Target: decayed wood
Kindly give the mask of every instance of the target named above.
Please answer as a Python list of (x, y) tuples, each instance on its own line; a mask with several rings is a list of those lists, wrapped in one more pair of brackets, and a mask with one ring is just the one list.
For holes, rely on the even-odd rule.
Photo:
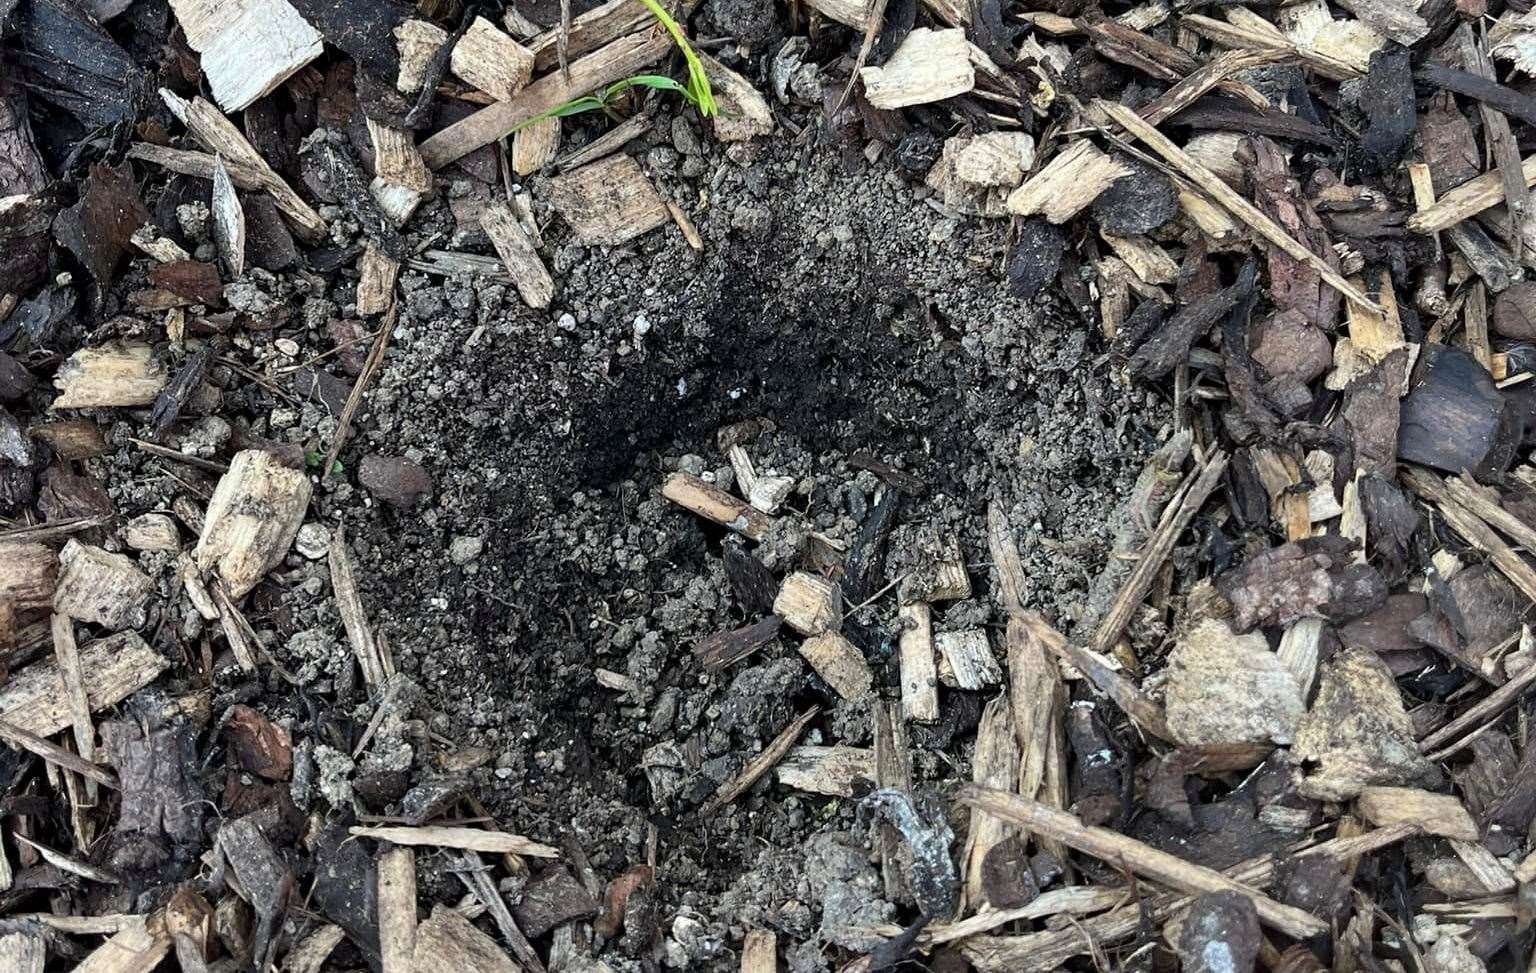
[(427, 21), (413, 18), (402, 22), (393, 29), (400, 65), (395, 87), (403, 94), (413, 94), (421, 89), (428, 72), (428, 65), (441, 46), (448, 41), (449, 35), (447, 31)]
[[(1013, 718), (1013, 706), (1006, 692), (987, 702), (978, 725), (972, 767), (972, 780), (977, 784), (1011, 793), (1017, 789), (1021, 755)], [(983, 862), (989, 852), (1013, 834), (1015, 829), (981, 810), (973, 810), (961, 862), (964, 879), (964, 911), (979, 911), (986, 898), (983, 882)]]
[(774, 639), (783, 624), (778, 616), (770, 615), (755, 623), (735, 629), (718, 632), (701, 639), (694, 649), (694, 653), (706, 671), (713, 672), (719, 671), (745, 658)]
[[(563, 63), (558, 44), (562, 34), (566, 35), (565, 63), (599, 49), (614, 41), (654, 24), (654, 18), (644, 7), (629, 0), (609, 0), (584, 13), (572, 17), (566, 31), (558, 25), (528, 41), (527, 45), (535, 54), (535, 72), (542, 74)], [(664, 1), (662, 5), (675, 15), (680, 11), (677, 3)], [(508, 28), (512, 28), (510, 6), (508, 12)]]
[(1296, 240), (1280, 226), (1208, 169), (1204, 167), (1145, 121), (1133, 110), (1098, 98), (1093, 105), (1159, 155), (1172, 167), (1234, 216), (1291, 257), (1309, 266), (1325, 281), (1346, 297), (1373, 309), (1380, 310), (1375, 304), (1309, 248)]
[(926, 603), (918, 602), (902, 606), (899, 613), (900, 636), (899, 641), (902, 708), (904, 718), (920, 722), (935, 722), (940, 716), (937, 688), (937, 673), (934, 651), (930, 608)]
[(254, 587), (288, 552), (307, 511), (312, 484), (303, 471), (283, 467), (270, 452), (252, 449), (239, 451), (231, 461), (229, 471), (220, 480), (207, 507), (203, 529), (192, 555), (202, 571), (216, 570), (233, 598), (240, 598)]
[(527, 176), (540, 170), (553, 162), (558, 153), (561, 141), (561, 123), (559, 118), (547, 118), (519, 129), (513, 136), (511, 163), (513, 171), (520, 176)]
[(246, 223), (244, 211), (222, 157), (217, 157), (214, 171), (211, 206), (213, 236), (225, 269), (231, 278), (237, 278), (243, 274), (245, 259), (246, 237)]
[(320, 973), (334, 951), (345, 937), (345, 932), (336, 925), (326, 923), (321, 925), (296, 944), (284, 958), (283, 973)]
[(374, 178), (370, 184), (370, 192), (384, 213), (398, 226), (408, 220), (422, 200), (433, 190), (433, 177), (422, 158), (411, 132), (381, 123), (370, 117), (367, 124), (374, 157)]
[[(0, 935), (0, 968), (15, 973), (43, 973), (47, 953), (46, 942), (41, 934), (24, 929)], [(767, 969), (773, 971), (771, 964)]]
[(1499, 571), (1527, 597), (1536, 600), (1536, 571), (1479, 516), (1452, 494), (1443, 481), (1427, 471), (1414, 468), (1407, 468), (1402, 471), (1403, 482), (1419, 496), (1434, 503), (1447, 524), (1472, 546), (1484, 553)]
[(937, 633), (933, 640), (939, 655), (938, 676), (944, 684), (972, 691), (1001, 682), (1002, 673), (994, 656), (985, 629), (970, 629), (962, 631)]
[(773, 519), (745, 502), (690, 474), (678, 472), (668, 476), (662, 488), (662, 497), (695, 514), (754, 540), (761, 540), (772, 526)]
[(405, 826), (373, 827), (353, 826), (349, 833), (357, 837), (366, 837), (403, 846), (422, 846), (450, 848), (495, 854), (514, 854), (528, 857), (554, 859), (559, 857), (559, 850), (519, 835), (470, 827), (438, 826), (409, 827)]
[(54, 385), (62, 392), (52, 405), (53, 409), (120, 407), (138, 407), (152, 404), (169, 381), (169, 376), (162, 361), (150, 345), (133, 343), (113, 343), (92, 348), (83, 348), (71, 355), (55, 374)]
[(755, 756), (751, 759), (735, 777), (721, 785), (711, 797), (700, 807), (700, 814), (706, 816), (729, 804), (749, 789), (782, 759), (791, 749), (800, 735), (820, 711), (820, 707), (813, 707), (797, 717)]
[(58, 557), (54, 550), (41, 543), (10, 541), (0, 542), (0, 599), (10, 601), (16, 611), (27, 611), (51, 606), (58, 579)]
[[(169, 665), (169, 661), (149, 647), (135, 632), (127, 631), (87, 644), (80, 652), (80, 668), (92, 713), (115, 705), (150, 682)], [(0, 718), (20, 729), (40, 737), (51, 736), (72, 725), (73, 712), (60, 690), (62, 674), (55, 661), (40, 661), (12, 673), (9, 680), (0, 691)]]
[(774, 601), (773, 610), (789, 627), (803, 635), (813, 636), (836, 631), (842, 626), (843, 606), (840, 586), (818, 575), (798, 570), (786, 576)]
[(286, 0), (172, 0), (171, 6), (190, 46), (201, 55), (200, 65), (216, 100), (227, 111), (240, 111), (271, 91), (323, 52), (322, 35)]
[(872, 693), (873, 676), (869, 666), (860, 650), (840, 634), (828, 632), (805, 639), (799, 646), (799, 652), (822, 679), (844, 699), (855, 700), (866, 698)]
[(619, 245), (670, 221), (670, 214), (651, 181), (631, 156), (616, 154), (551, 179), (548, 184), (549, 201), (574, 230), (573, 242), (583, 245)]
[(339, 613), (369, 690), (378, 691), (395, 673), (393, 655), (378, 640), (369, 621), (358, 590), (351, 554), (343, 531), (338, 527), (334, 532), (328, 552), (328, 562)]
[(1304, 910), (1276, 902), (1264, 894), (1217, 871), (1184, 860), (1109, 829), (1084, 825), (1074, 816), (1017, 795), (970, 784), (961, 789), (958, 800), (972, 807), (981, 809), (1030, 832), (1056, 839), (1072, 848), (1184, 892), (1234, 891), (1250, 899), (1264, 924), (1300, 939), (1325, 932), (1329, 926)]
[[(772, 931), (761, 929), (753, 929), (747, 932), (743, 942), (740, 967), (741, 973), (777, 973), (777, 937)], [(41, 964), (37, 968), (41, 972)]]
[(938, 101), (967, 93), (975, 87), (976, 79), (971, 45), (961, 28), (940, 29), (918, 28), (909, 33), (884, 65), (863, 67), (860, 74), (868, 101), (877, 108), (890, 110)]
[(1130, 174), (1130, 169), (1102, 152), (1088, 140), (1080, 139), (1070, 145), (1010, 194), (1006, 204), (1009, 211), (1020, 216), (1043, 215), (1052, 223), (1059, 224), (1071, 219), (1089, 205), (1117, 180)]
[(110, 768), (83, 759), (76, 754), (32, 733), (0, 719), (0, 740), (24, 749), (61, 768), (80, 775), (86, 779), (110, 788), (118, 788), (118, 780)]
[(488, 204), (481, 216), (481, 226), (491, 241), (511, 277), (523, 301), (531, 308), (542, 309), (549, 307), (554, 295), (554, 282), (523, 227), (508, 205), (499, 201)]
[(417, 919), (415, 853), (411, 847), (395, 847), (382, 852), (377, 863), (376, 892), (382, 973), (412, 973), (414, 959)]
[(875, 761), (873, 750), (844, 746), (800, 746), (789, 749), (776, 768), (776, 776), (780, 784), (805, 792), (850, 798), (866, 790), (875, 776)]
[(534, 69), (534, 54), (483, 17), (476, 17), (452, 50), (450, 62), (452, 73), (466, 82), (500, 100), (510, 99), (529, 84)]
[(374, 316), (387, 313), (395, 304), (396, 292), (400, 263), (388, 255), (372, 240), (365, 245), (363, 256), (358, 263), (359, 280), (356, 291), (357, 314), (364, 316)]
[(671, 38), (663, 32), (643, 31), (621, 38), (587, 56), (571, 62), (569, 80), (557, 73), (538, 79), (510, 99), (497, 102), (438, 132), (419, 146), (429, 168), (437, 169), (509, 134), (520, 124), (580, 96), (632, 74), (661, 56), (671, 47)]
[(1358, 794), (1357, 805), (1364, 818), (1379, 828), (1399, 823), (1411, 825), (1425, 833), (1467, 841), (1476, 841), (1480, 838), (1479, 828), (1460, 800), (1451, 795), (1405, 787), (1367, 786)]
[(1489, 894), (1501, 894), (1514, 891), (1516, 883), (1511, 871), (1483, 845), (1476, 840), (1453, 838), (1450, 842), (1452, 849)]
[(248, 171), (261, 188), (272, 196), (278, 207), (299, 235), (312, 243), (324, 238), (328, 231), (327, 223), (272, 168), (235, 126), (211, 103), (200, 97), (187, 100), (162, 87), (159, 94), (172, 113), (210, 152), (222, 157), (230, 168), (230, 179), (240, 186), (235, 167)]
[[(906, 723), (901, 719), (899, 703), (878, 701), (872, 703), (874, 782), (879, 788), (898, 791), (910, 798), (912, 789), (912, 760), (908, 740)], [(883, 884), (887, 899), (896, 900), (910, 894), (908, 872), (902, 860), (906, 845), (902, 842), (899, 832), (888, 822), (882, 820), (873, 825), (872, 840), (879, 854)]]
[(74, 973), (151, 973), (171, 950), (172, 940), (165, 928), (163, 914), (155, 913), (147, 917), (136, 917), (139, 921), (125, 926), (96, 948), (74, 968)]
[(439, 904), (434, 906), (431, 916), (420, 924), (417, 930), (412, 970), (416, 973), (432, 970), (471, 973), (519, 973), (519, 968), (490, 937), (478, 929), (456, 910)]

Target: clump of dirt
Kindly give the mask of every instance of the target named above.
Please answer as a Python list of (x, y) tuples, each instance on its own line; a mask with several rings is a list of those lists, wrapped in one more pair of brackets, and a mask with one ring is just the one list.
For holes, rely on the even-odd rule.
[[(804, 845), (855, 831), (854, 804), (795, 793), (766, 782), (706, 821), (696, 807), (808, 703), (826, 708), (803, 742), (869, 745), (868, 705), (840, 702), (782, 639), (713, 677), (691, 653), (700, 637), (751, 621), (734, 600), (721, 560), (722, 532), (665, 503), (656, 492), (665, 473), (682, 468), (729, 488), (734, 476), (716, 437), (722, 426), (762, 418), (744, 444), (759, 471), (795, 478), (788, 504), (828, 543), (850, 542), (883, 487), (876, 475), (849, 464), (854, 454), (871, 454), (921, 479), (927, 489), (904, 502), (898, 523), (935, 525), (960, 534), (976, 595), (937, 614), (936, 627), (992, 617), (984, 535), (986, 503), (995, 498), (1021, 529), (1033, 605), (1069, 621), (1104, 550), (1104, 520), (1164, 431), (1167, 405), (1118, 379), (1100, 340), (1063, 307), (1011, 299), (1002, 275), (1006, 227), (953, 216), (883, 161), (846, 172), (836, 154), (801, 139), (770, 139), (756, 159), (728, 158), (681, 119), (659, 121), (638, 149), (673, 198), (707, 198), (701, 255), (670, 230), (613, 250), (557, 246), (553, 263), (563, 291), (548, 313), (529, 312), (505, 282), (435, 279), (405, 272), (401, 320), (344, 464), (381, 452), (421, 463), (435, 482), (432, 498), (411, 511), (364, 503), (346, 485), (316, 499), (326, 520), (342, 519), (357, 552), (364, 591), (399, 665), (431, 702), (433, 734), (495, 753), (473, 782), (499, 820), (528, 835), (573, 833), (601, 872), (613, 875), (653, 854), (665, 923), (687, 919), (668, 944), (673, 961), (728, 966), (726, 951), (750, 920), (815, 938), (829, 894), (859, 880), (806, 877)], [(967, 779), (969, 734), (956, 734), (979, 713), (980, 698), (943, 706), (949, 723), (913, 732), (917, 784)], [(873, 624), (878, 691), (895, 695), (891, 595), (863, 611)], [(599, 667), (634, 679), (633, 693), (598, 686)], [(796, 951), (796, 968), (818, 968), (815, 947)]]

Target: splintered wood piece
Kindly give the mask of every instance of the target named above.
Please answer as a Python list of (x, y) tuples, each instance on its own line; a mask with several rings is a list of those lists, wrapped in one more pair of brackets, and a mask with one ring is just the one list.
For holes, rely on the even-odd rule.
[(1395, 824), (1409, 824), (1427, 834), (1474, 842), (1480, 838), (1479, 828), (1460, 800), (1453, 796), (1407, 787), (1369, 786), (1362, 789), (1357, 799), (1357, 806), (1362, 816), (1379, 828)]
[(1112, 699), (1141, 729), (1168, 742), (1176, 742), (1168, 729), (1162, 707), (1144, 694), (1127, 678), (1118, 672), (1114, 663), (1101, 654), (1069, 642), (1040, 616), (1034, 613), (1026, 613), (1023, 617), (1031, 638), (1035, 639), (1060, 660), (1078, 669), (1101, 692)]
[(1144, 282), (1151, 285), (1172, 285), (1178, 280), (1179, 265), (1163, 248), (1146, 236), (1122, 237), (1100, 231), (1100, 236), (1121, 260)]
[(187, 100), (162, 87), (159, 94), (172, 113), (210, 152), (222, 157), (230, 168), (230, 178), (240, 185), (235, 168), (245, 169), (257, 181), (258, 187), (272, 196), (278, 207), (296, 231), (307, 241), (316, 242), (326, 236), (328, 228), (325, 222), (264, 159), (232, 122), (211, 103), (200, 97)]
[[(1006, 692), (987, 702), (978, 725), (972, 767), (972, 780), (977, 784), (1011, 793), (1017, 790), (1021, 756), (1013, 718), (1013, 707)], [(961, 857), (966, 911), (980, 911), (982, 904), (988, 902), (984, 884), (983, 863), (990, 851), (1013, 835), (1016, 829), (981, 810), (973, 810), (964, 850)], [(999, 903), (990, 903), (995, 909)]]
[(561, 125), (559, 117), (550, 117), (519, 129), (513, 136), (511, 163), (513, 171), (520, 176), (526, 176), (539, 171), (554, 161), (558, 153), (561, 140)]
[(988, 514), (988, 544), (993, 566), (998, 578), (1000, 604), (1005, 614), (1012, 616), (1022, 613), (1027, 582), (1009, 520), (995, 500), (989, 503)]
[[(211, 180), (221, 156), (208, 152), (184, 149), (178, 149), (140, 142), (131, 144), (126, 154), (130, 158), (151, 163), (180, 174)], [(230, 179), (238, 189), (264, 190), (264, 175), (261, 171), (227, 157), (222, 157)]]
[[(910, 797), (912, 789), (912, 761), (905, 722), (900, 717), (899, 704), (877, 700), (872, 703), (874, 782), (878, 788), (895, 790)], [(903, 861), (903, 854), (910, 855), (898, 832), (889, 822), (881, 821), (873, 825), (871, 839), (879, 854), (885, 897), (893, 901), (910, 895), (908, 870)]]
[(387, 313), (396, 301), (396, 287), (400, 267), (400, 263), (388, 255), (374, 241), (369, 241), (365, 246), (363, 255), (358, 264), (359, 279), (356, 291), (357, 314), (364, 316), (374, 316)]
[(1510, 870), (1484, 846), (1475, 840), (1453, 838), (1450, 842), (1452, 849), (1489, 894), (1504, 894), (1515, 890), (1516, 882)]
[(1324, 620), (1313, 618), (1304, 618), (1291, 625), (1283, 634), (1276, 654), (1283, 665), (1289, 670), (1296, 681), (1302, 698), (1309, 698), (1316, 675), (1324, 628)]
[[(126, 631), (88, 644), (80, 652), (80, 669), (91, 711), (95, 712), (115, 705), (152, 681), (169, 665), (169, 660), (152, 650), (136, 632)], [(55, 660), (43, 660), (15, 671), (0, 691), (0, 718), (14, 727), (39, 737), (50, 737), (71, 726), (74, 712), (60, 691), (63, 675)]]
[(822, 679), (828, 683), (842, 698), (852, 701), (866, 698), (872, 693), (873, 675), (861, 651), (839, 633), (828, 632), (805, 639), (799, 647), (799, 652)]
[(117, 630), (140, 627), (145, 621), (145, 606), (154, 586), (152, 580), (127, 556), (106, 551), (71, 538), (58, 556), (61, 569), (53, 601), (54, 610), (66, 616)]
[(153, 224), (147, 223), (132, 234), (131, 241), (137, 248), (160, 263), (177, 263), (191, 261), (191, 255), (172, 239), (161, 235)]
[(617, 154), (549, 180), (548, 187), (550, 203), (573, 228), (573, 242), (582, 245), (619, 245), (670, 221), (670, 214), (650, 180), (631, 156)]
[(395, 672), (392, 654), (380, 643), (371, 626), (357, 586), (352, 558), (343, 531), (339, 528), (334, 532), (328, 551), (328, 563), (338, 610), (366, 683), (371, 690), (380, 690)]
[(163, 362), (149, 344), (111, 343), (93, 348), (83, 348), (71, 355), (55, 374), (54, 384), (61, 394), (52, 404), (53, 410), (70, 408), (138, 407), (152, 404), (170, 380)]
[(903, 718), (919, 722), (936, 722), (940, 717), (930, 606), (925, 603), (918, 602), (900, 607), (899, 616), (900, 633), (899, 638), (901, 692)]
[(283, 959), (283, 973), (319, 973), (346, 935), (340, 927), (329, 923), (321, 925), (295, 944)]
[[(568, 32), (558, 25), (537, 35), (526, 44), (535, 54), (535, 73), (542, 73), (550, 70), (570, 58), (578, 58), (655, 23), (653, 17), (644, 7), (629, 0), (608, 0), (594, 8), (570, 19)], [(562, 33), (567, 36), (563, 59), (559, 48)], [(678, 9), (676, 4), (664, 1), (663, 5), (676, 15)], [(508, 7), (509, 30), (512, 8)]]
[(59, 566), (57, 554), (52, 548), (40, 543), (12, 541), (2, 541), (0, 545), (0, 600), (9, 600), (16, 612), (51, 607), (57, 584)]
[(477, 16), (454, 47), (450, 59), (450, 69), (454, 75), (499, 100), (510, 99), (529, 84), (534, 69), (534, 53), (482, 17)]
[(917, 28), (909, 33), (884, 65), (863, 67), (860, 71), (867, 100), (876, 108), (890, 110), (939, 101), (969, 92), (975, 87), (976, 81), (971, 46), (962, 28), (941, 29)]
[(843, 606), (840, 586), (818, 575), (796, 570), (785, 578), (773, 604), (773, 611), (793, 630), (803, 635), (813, 636), (836, 631), (841, 628), (843, 617)]
[(162, 913), (156, 913), (146, 917), (135, 917), (138, 921), (125, 926), (100, 945), (74, 968), (74, 973), (151, 973), (172, 948), (172, 939), (165, 927)]
[(90, 781), (114, 789), (120, 786), (117, 777), (108, 767), (84, 760), (76, 754), (45, 739), (0, 719), (0, 739), (28, 751), (54, 765), (80, 775)]
[(669, 213), (687, 242), (694, 251), (702, 253), (705, 248), (703, 239), (696, 226), (683, 208), (673, 201), (667, 200), (666, 205)]
[(1419, 750), (1437, 762), (1469, 742), (1479, 727), (1491, 720), (1536, 684), (1536, 664), (1526, 668), (1454, 719), (1419, 740)]
[(433, 177), (422, 158), (410, 131), (383, 124), (369, 117), (367, 125), (374, 157), (373, 164), (375, 176), (370, 185), (370, 192), (379, 206), (397, 227), (406, 222), (423, 199), (433, 190)]
[[(40, 933), (28, 931), (24, 928), (19, 931), (0, 934), (0, 968), (15, 973), (44, 973), (44, 966), (47, 955), (46, 941)], [(775, 969), (771, 964), (763, 968), (771, 972)]]
[(693, 651), (705, 670), (712, 672), (719, 671), (746, 657), (773, 640), (783, 624), (778, 616), (771, 615), (750, 625), (713, 634), (701, 640)]
[(413, 827), (401, 826), (379, 827), (353, 826), (349, 833), (356, 837), (366, 837), (403, 846), (424, 846), (456, 849), (495, 854), (514, 854), (528, 857), (553, 859), (561, 856), (557, 849), (522, 836), (499, 831), (492, 831), (469, 827), (443, 826), (427, 826)]
[(719, 112), (711, 119), (717, 139), (726, 142), (741, 142), (772, 133), (776, 125), (771, 108), (766, 100), (747, 79), (707, 54), (699, 54), (719, 105)]
[(962, 788), (957, 798), (966, 805), (983, 810), (1036, 835), (1053, 838), (1078, 851), (1186, 893), (1200, 894), (1217, 891), (1234, 891), (1250, 899), (1264, 924), (1299, 939), (1327, 932), (1328, 925), (1302, 909), (1279, 903), (1253, 888), (1212, 869), (1182, 859), (1109, 829), (1085, 825), (1074, 816), (1020, 796), (969, 783)]
[(1237, 73), (1275, 63), (1290, 56), (1290, 52), (1274, 49), (1242, 49), (1227, 51), (1217, 55), (1173, 85), (1168, 90), (1137, 112), (1151, 125), (1159, 125), (1194, 103), (1211, 90)]
[(938, 633), (933, 639), (939, 654), (938, 677), (943, 684), (973, 691), (1002, 682), (1002, 674), (984, 629), (971, 629), (962, 631)]
[[(740, 969), (741, 973), (777, 973), (777, 936), (771, 931), (763, 929), (752, 929), (747, 932), (743, 942)], [(40, 973), (42, 968), (40, 961), (36, 970)]]
[(399, 60), (399, 71), (396, 82), (397, 90), (404, 94), (413, 94), (420, 90), (425, 81), (429, 64), (440, 47), (450, 39), (447, 31), (427, 21), (413, 18), (403, 21), (393, 29)]
[(284, 467), (271, 453), (256, 448), (237, 452), (208, 502), (202, 533), (192, 555), (201, 571), (217, 570), (232, 598), (241, 598), (287, 555), (308, 508), (312, 484), (304, 471)]
[(1486, 521), (1457, 498), (1443, 481), (1428, 471), (1415, 468), (1404, 468), (1401, 474), (1404, 484), (1422, 498), (1435, 504), (1446, 524), (1473, 547), (1485, 554), (1497, 569), (1528, 598), (1536, 601), (1536, 571), (1488, 525)]
[(200, 65), (216, 101), (228, 112), (244, 110), (322, 54), (324, 37), (286, 0), (171, 0), (171, 5), (189, 46), (200, 54)]
[(520, 969), (491, 937), (481, 931), (455, 909), (438, 904), (434, 906), (431, 916), (417, 926), (412, 969), (415, 973), (432, 970), (451, 970), (466, 973), (520, 973)]
[(754, 540), (761, 540), (773, 525), (773, 518), (754, 508), (748, 503), (737, 498), (691, 474), (677, 472), (668, 476), (662, 488), (662, 497), (695, 514)]
[(1051, 774), (1050, 765), (1064, 733), (1062, 718), (1066, 697), (1059, 670), (1047, 647), (1048, 642), (1065, 642), (1041, 619), (1022, 611), (1009, 616), (1006, 632), (1009, 690), (1014, 728), (1021, 755), (1017, 792), (1033, 799), (1042, 797), (1046, 780)]
[(751, 759), (734, 778), (724, 783), (700, 808), (700, 815), (706, 817), (729, 804), (748, 790), (770, 770), (774, 768), (791, 749), (804, 730), (820, 711), (820, 707), (813, 707), (794, 719), (760, 752)]
[(1191, 157), (1141, 118), (1134, 110), (1098, 98), (1093, 104), (1109, 118), (1151, 149), (1172, 167), (1235, 217), (1291, 257), (1308, 265), (1325, 281), (1349, 299), (1379, 312), (1380, 308), (1310, 249), (1298, 241), (1214, 173)]
[[(606, 131), (581, 147), (556, 160), (556, 167), (563, 170), (573, 169), (609, 155), (651, 129), (653, 118), (641, 111)], [(627, 5), (633, 0), (623, 0)]]
[(246, 240), (246, 224), (244, 211), (222, 157), (216, 157), (212, 188), (211, 207), (213, 235), (224, 267), (231, 279), (240, 277), (244, 271)]
[[(1406, 226), (1411, 231), (1427, 235), (1445, 230), (1505, 201), (1507, 191), (1500, 171), (1494, 170), (1467, 181), (1447, 191), (1432, 205), (1408, 216)], [(1536, 186), (1536, 154), (1531, 154), (1521, 164), (1521, 176), (1527, 189)]]
[(412, 973), (414, 957), (417, 921), (417, 902), (415, 853), (411, 847), (395, 847), (382, 852), (378, 858), (376, 878), (376, 894), (378, 905), (378, 924), (382, 973)]
[(508, 204), (496, 201), (487, 205), (481, 216), (481, 226), (491, 241), (513, 281), (521, 298), (530, 308), (541, 309), (549, 307), (554, 297), (554, 282), (533, 244)]
[[(631, 75), (669, 51), (672, 46), (671, 38), (663, 31), (640, 31), (620, 39), (570, 64), (569, 79), (561, 72), (555, 72), (537, 80), (508, 100), (499, 101), (439, 131), (419, 147), (430, 169), (438, 169), (513, 132), (520, 124), (576, 98)], [(632, 4), (646, 17), (650, 17), (642, 7)]]
[(1131, 169), (1104, 153), (1085, 138), (1071, 144), (1009, 195), (1006, 204), (1009, 211), (1020, 216), (1043, 215), (1052, 224), (1061, 224), (1072, 218), (1093, 202), (1117, 180), (1130, 175)]
[[(78, 754), (82, 761), (94, 762), (96, 758), (95, 729), (71, 618), (65, 615), (55, 614), (51, 619), (55, 659), (62, 677), (63, 694), (71, 716), (72, 728)], [(90, 779), (88, 792), (94, 804), (96, 796), (96, 782)]]
[(874, 750), (844, 746), (801, 746), (789, 749), (777, 766), (776, 775), (779, 783), (797, 790), (831, 796), (851, 798), (866, 790), (875, 777)]

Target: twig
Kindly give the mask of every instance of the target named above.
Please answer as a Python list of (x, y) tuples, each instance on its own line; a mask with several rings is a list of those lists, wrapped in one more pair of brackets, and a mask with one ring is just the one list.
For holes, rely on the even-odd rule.
[(328, 477), (334, 467), (337, 457), (344, 446), (352, 423), (361, 403), (365, 391), (379, 367), (398, 318), (398, 301), (385, 314), (377, 336), (361, 373), (355, 382), (339, 418), (332, 444), (325, 457), (321, 469), (322, 478)]
[(813, 718), (820, 712), (820, 708), (814, 706), (794, 720), (757, 755), (750, 761), (735, 778), (722, 785), (711, 798), (702, 805), (699, 812), (702, 817), (707, 817), (734, 800), (747, 790), (784, 757)]

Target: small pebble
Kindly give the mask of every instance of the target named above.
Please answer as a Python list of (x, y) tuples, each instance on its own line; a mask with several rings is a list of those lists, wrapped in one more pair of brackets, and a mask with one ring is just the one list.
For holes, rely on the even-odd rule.
[(317, 523), (306, 523), (300, 527), (296, 537), (295, 548), (304, 557), (310, 560), (318, 560), (327, 556), (331, 537), (329, 530), (324, 525)]
[(484, 544), (483, 538), (472, 536), (457, 536), (451, 542), (449, 548), (449, 557), (452, 562), (459, 565), (465, 565), (477, 559), (482, 552)]

